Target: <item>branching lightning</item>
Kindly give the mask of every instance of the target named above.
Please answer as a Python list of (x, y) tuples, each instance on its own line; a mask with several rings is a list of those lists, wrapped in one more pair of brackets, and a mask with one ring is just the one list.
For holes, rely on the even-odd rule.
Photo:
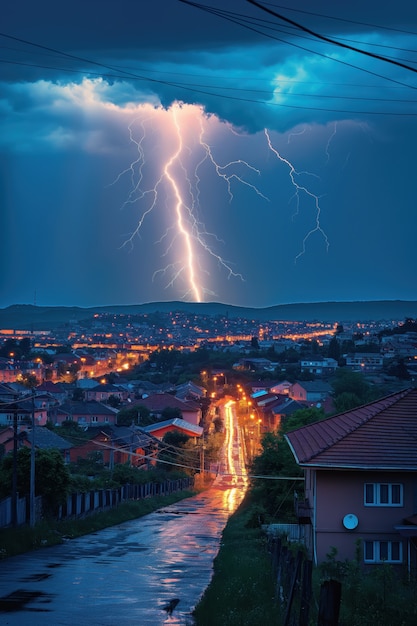
[[(165, 277), (165, 288), (172, 288), (178, 284), (183, 298), (201, 302), (208, 295), (215, 295), (209, 284), (208, 260), (214, 261), (226, 274), (227, 278), (244, 278), (217, 251), (218, 244), (223, 243), (215, 234), (207, 231), (199, 214), (210, 209), (207, 205), (208, 195), (204, 188), (208, 179), (219, 180), (224, 186), (230, 204), (234, 199), (235, 186), (238, 185), (265, 201), (270, 199), (253, 183), (254, 177), (260, 178), (262, 172), (246, 160), (239, 158), (221, 162), (216, 154), (219, 150), (215, 137), (221, 137), (221, 154), (225, 151), (224, 135), (225, 131), (236, 136), (237, 140), (241, 137), (230, 124), (223, 123), (215, 116), (206, 115), (202, 107), (176, 102), (168, 108), (140, 105), (138, 114), (129, 126), (130, 140), (137, 154), (128, 167), (117, 176), (113, 185), (127, 175), (130, 179), (130, 187), (123, 208), (130, 204), (138, 208), (135, 226), (126, 237), (122, 247), (133, 246), (135, 237), (143, 237), (146, 223), (153, 220), (161, 231), (154, 242), (162, 247), (161, 258), (167, 259), (166, 265), (153, 272), (153, 280), (159, 275)], [(323, 239), (328, 250), (329, 240), (320, 223), (321, 209), (319, 198), (306, 184), (301, 183), (301, 177), (316, 176), (310, 172), (297, 171), (291, 161), (284, 157), (273, 144), (269, 131), (264, 129), (268, 147), (273, 154), (289, 171), (289, 179), (295, 191), (290, 200), (295, 199), (297, 205), (292, 219), (298, 216), (302, 196), (315, 203), (315, 226), (309, 230), (303, 238), (300, 252), (295, 256), (295, 262), (305, 253), (308, 240), (317, 232)], [(298, 134), (305, 133), (304, 127)], [(217, 209), (217, 204), (211, 207)]]
[(309, 172), (301, 171), (303, 172), (297, 171), (291, 162), (280, 154), (278, 150), (273, 145), (268, 130), (264, 129), (265, 134), (269, 148), (272, 152), (280, 161), (288, 166), (290, 179), (295, 191), (293, 197), (296, 201), (296, 211), (293, 217), (298, 216), (300, 201), (300, 194), (304, 194), (313, 200), (315, 207), (315, 227), (308, 231), (302, 241), (302, 248), (295, 258), (295, 263), (302, 256), (305, 254), (307, 241), (313, 234), (318, 233), (321, 235), (325, 242), (327, 251), (329, 247), (329, 241), (327, 235), (321, 226), (320, 220), (321, 214), (321, 209), (319, 200), (319, 196), (315, 194), (305, 186), (296, 181), (302, 175), (317, 176)]
[[(209, 131), (210, 117), (204, 114), (201, 107), (175, 103), (167, 109), (147, 107), (146, 114), (134, 120), (129, 127), (130, 139), (137, 151), (137, 158), (115, 179), (114, 185), (126, 174), (130, 175), (131, 189), (123, 207), (129, 204), (139, 204), (140, 212), (135, 228), (124, 241), (123, 246), (133, 246), (134, 238), (140, 235), (146, 221), (153, 212), (161, 212), (161, 222), (168, 221), (169, 225), (162, 233), (157, 243), (166, 242), (164, 256), (171, 256), (174, 260), (154, 273), (154, 277), (160, 273), (170, 277), (165, 287), (171, 287), (181, 279), (186, 285), (184, 297), (199, 302), (208, 294), (215, 295), (202, 281), (203, 274), (209, 273), (203, 268), (204, 257), (212, 257), (226, 272), (228, 278), (235, 277), (243, 279), (242, 275), (234, 271), (229, 263), (215, 251), (209, 240), (219, 241), (216, 235), (207, 232), (204, 225), (199, 219), (201, 171), (204, 164), (209, 164), (218, 178), (225, 183), (230, 203), (233, 199), (232, 185), (236, 183), (244, 186), (265, 200), (269, 200), (244, 174), (260, 176), (260, 171), (246, 161), (239, 159), (222, 164), (215, 157), (206, 136)], [(159, 172), (153, 184), (148, 185), (149, 171), (144, 175), (149, 163), (149, 152), (155, 152), (155, 130), (158, 126), (161, 156), (155, 168)]]

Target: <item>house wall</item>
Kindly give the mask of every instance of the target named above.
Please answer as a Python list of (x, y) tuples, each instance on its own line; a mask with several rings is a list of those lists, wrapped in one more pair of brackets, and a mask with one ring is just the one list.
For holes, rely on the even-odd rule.
[(99, 435), (79, 446), (70, 449), (70, 461), (76, 463), (79, 458), (86, 459), (92, 454), (99, 452), (101, 453), (104, 465), (108, 465), (111, 461), (115, 464), (119, 463), (122, 464), (129, 462), (129, 454), (121, 450), (115, 449), (113, 453), (113, 459), (112, 457), (111, 450), (112, 444), (111, 439), (103, 435)]
[(289, 391), (289, 394), (291, 398), (296, 400), (305, 401), (307, 398), (307, 394), (305, 389), (298, 383), (294, 383), (291, 387)]
[[(45, 426), (47, 422), (47, 411), (43, 409), (36, 408), (34, 413), (35, 421), (35, 425), (40, 426)], [(12, 426), (14, 422), (14, 415), (10, 409), (5, 412), (0, 412), (0, 426)], [(17, 422), (19, 426), (23, 424), (30, 424), (32, 420), (32, 415), (31, 411), (24, 411), (18, 410), (17, 418)]]
[[(401, 537), (394, 527), (403, 523), (404, 518), (410, 516), (416, 511), (417, 479), (412, 473), (341, 471), (333, 470), (312, 472), (307, 479), (307, 493), (310, 503), (315, 503), (315, 513), (313, 522), (316, 540), (316, 559), (319, 563), (324, 560), (332, 547), (337, 547), (337, 560), (352, 559), (356, 557), (356, 541), (403, 541), (403, 562), (406, 562), (407, 554), (406, 540)], [(364, 483), (403, 483), (403, 506), (365, 506), (364, 501)], [(343, 518), (348, 514), (354, 514), (358, 519), (357, 528), (348, 531), (343, 524)], [(363, 560), (363, 549), (361, 549), (361, 560)], [(314, 473), (316, 479), (314, 484)]]
[[(115, 425), (117, 421), (117, 416), (110, 414), (103, 415), (98, 413), (96, 415), (84, 414), (80, 414), (74, 413), (71, 417), (74, 422), (81, 426), (94, 426)], [(58, 425), (62, 425), (66, 420), (66, 415), (60, 414), (54, 416), (54, 423)]]
[(196, 410), (198, 411), (182, 411), (182, 418), (186, 421), (195, 425), (199, 425), (201, 420), (201, 410)]

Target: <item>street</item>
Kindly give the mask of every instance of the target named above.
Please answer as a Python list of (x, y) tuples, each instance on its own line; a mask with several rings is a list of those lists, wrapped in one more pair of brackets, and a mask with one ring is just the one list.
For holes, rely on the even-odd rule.
[[(192, 611), (210, 581), (213, 561), (218, 551), (222, 531), (229, 517), (241, 502), (246, 489), (246, 474), (242, 444), (233, 402), (229, 400), (220, 408), (226, 430), (225, 444), (217, 478), (207, 491), (141, 518), (73, 540), (56, 547), (42, 549), (0, 562), (0, 625), (54, 626), (76, 624), (81, 626), (122, 625), (156, 626), (164, 624), (189, 626), (193, 624)], [(179, 598), (179, 603), (170, 616), (163, 608), (172, 598)]]

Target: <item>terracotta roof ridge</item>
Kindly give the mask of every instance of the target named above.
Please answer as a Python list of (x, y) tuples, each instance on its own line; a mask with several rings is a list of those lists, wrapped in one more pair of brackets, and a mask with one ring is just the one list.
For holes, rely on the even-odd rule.
[[(321, 433), (322, 444), (318, 445), (317, 436), (316, 441), (317, 446), (311, 450), (309, 454), (305, 454), (304, 458), (299, 460), (303, 462), (309, 461), (327, 450), (361, 427), (383, 411), (397, 403), (397, 402), (416, 390), (415, 388), (408, 388), (399, 392), (395, 392), (378, 400), (372, 402), (318, 421), (301, 427), (285, 434), (285, 438), (290, 442), (292, 433)], [(323, 434), (323, 428), (325, 433), (325, 438)]]

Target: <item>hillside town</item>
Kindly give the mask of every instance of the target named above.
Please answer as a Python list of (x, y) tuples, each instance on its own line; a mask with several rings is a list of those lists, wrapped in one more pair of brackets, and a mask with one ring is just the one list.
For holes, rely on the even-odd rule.
[[(328, 560), (329, 536), (339, 558), (352, 562), (357, 556), (357, 541), (363, 542), (363, 566), (386, 563), (414, 572), (417, 566), (417, 527), (413, 496), (416, 457), (412, 442), (417, 433), (414, 416), (417, 409), (417, 321), (412, 319), (363, 322), (259, 322), (254, 320), (173, 312), (131, 316), (96, 314), (92, 318), (44, 330), (0, 329), (0, 471), (13, 480), (11, 498), (4, 483), (0, 501), (0, 526), (33, 525), (45, 515), (74, 518), (129, 500), (190, 488), (196, 477), (212, 480), (226, 469), (218, 453), (225, 443), (238, 452), (253, 477), (286, 473), (303, 482), (303, 488), (257, 483), (257, 519), (269, 533), (283, 533), (287, 541), (302, 543), (313, 564), (324, 567)], [(54, 492), (18, 494), (28, 480), (28, 462), (33, 453), (55, 464)], [(235, 449), (227, 431), (238, 432), (242, 442)], [(389, 506), (389, 515), (380, 516), (381, 507)]]
[[(74, 460), (91, 452), (91, 445), (68, 446), (55, 432), (47, 431), (46, 426), (60, 427), (71, 423), (93, 431), (96, 438), (110, 437), (114, 445), (125, 449), (130, 434), (121, 434), (123, 427), (135, 425), (144, 427), (131, 441), (130, 450), (136, 450), (135, 464), (141, 466), (154, 437), (162, 439), (167, 430), (178, 430), (193, 438), (200, 438), (216, 416), (216, 401), (227, 394), (246, 401), (246, 413), (256, 417), (260, 433), (277, 430), (282, 420), (301, 408), (319, 406), (327, 416), (336, 411), (334, 390), (331, 383), (338, 370), (361, 373), (370, 385), (388, 393), (414, 381), (417, 371), (417, 326), (412, 320), (346, 323), (292, 322), (273, 321), (264, 323), (246, 319), (173, 312), (131, 316), (99, 314), (83, 322), (69, 323), (53, 329), (40, 331), (0, 329), (0, 440), (2, 454), (9, 452), (13, 445), (13, 423), (18, 423), (20, 445), (27, 445), (30, 429), (35, 425), (39, 445), (52, 445), (52, 436), (67, 460)], [(146, 413), (146, 423), (141, 424), (140, 410)], [(153, 436), (146, 443), (145, 430)], [(196, 365), (190, 368), (186, 364), (187, 360)], [(110, 455), (103, 452), (106, 463)], [(120, 458), (128, 459), (126, 451)]]

